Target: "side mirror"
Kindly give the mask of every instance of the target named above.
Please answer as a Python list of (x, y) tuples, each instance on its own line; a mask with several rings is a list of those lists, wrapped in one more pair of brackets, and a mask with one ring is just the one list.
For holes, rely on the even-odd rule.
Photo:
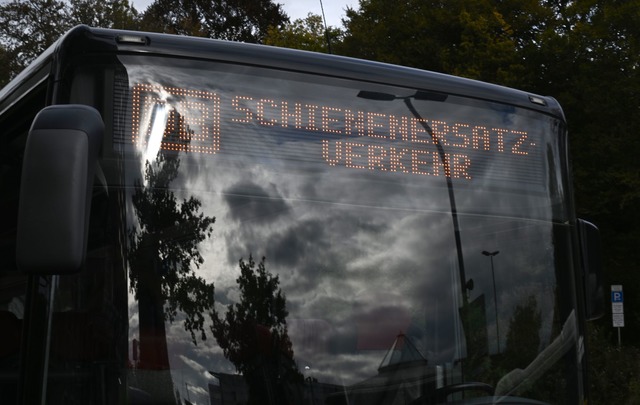
[(605, 312), (604, 285), (603, 274), (601, 260), (601, 244), (599, 230), (595, 225), (584, 220), (578, 219), (578, 232), (580, 245), (582, 276), (585, 301), (585, 314), (587, 320), (594, 320), (603, 316)]
[(104, 125), (100, 115), (95, 109), (82, 105), (58, 105), (47, 107), (40, 111), (33, 121), (27, 140), (22, 171), (18, 218), (16, 256), (18, 268), (27, 274), (42, 275), (65, 274), (77, 272), (83, 267), (85, 259), (92, 189), (95, 168), (103, 137)]

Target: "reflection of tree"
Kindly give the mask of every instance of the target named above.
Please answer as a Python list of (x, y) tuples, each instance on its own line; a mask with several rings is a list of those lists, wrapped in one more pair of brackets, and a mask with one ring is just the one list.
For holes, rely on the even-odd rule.
[(485, 303), (485, 295), (483, 294), (470, 303), (466, 303), (459, 309), (465, 333), (467, 356), (465, 364), (467, 374), (476, 378), (489, 367), (487, 325)]
[[(500, 366), (503, 375), (512, 370), (519, 369), (526, 369), (542, 352), (540, 334), (542, 323), (542, 318), (535, 296), (529, 296), (523, 304), (516, 307), (509, 324), (505, 353), (500, 362)], [(544, 374), (538, 378), (533, 379), (519, 389), (518, 394), (527, 397), (532, 397), (550, 403), (555, 403), (560, 398), (565, 397), (568, 391), (565, 365), (561, 362), (547, 365), (550, 369), (545, 369)], [(570, 374), (575, 372), (570, 370)]]
[(248, 263), (241, 259), (239, 263), (241, 274), (237, 280), (241, 295), (240, 302), (227, 307), (226, 313), (223, 318), (215, 311), (211, 313), (213, 322), (212, 331), (225, 355), (243, 375), (249, 387), (250, 403), (293, 403), (291, 395), (296, 391), (295, 386), (302, 383), (302, 375), (298, 370), (293, 358), (293, 348), (288, 333), (286, 319), (288, 312), (286, 308), (286, 299), (279, 287), (279, 277), (271, 275), (266, 269), (264, 257), (257, 266), (250, 255)]
[(136, 181), (132, 200), (139, 226), (129, 231), (129, 256), (131, 287), (139, 304), (140, 340), (140, 363), (145, 368), (169, 368), (164, 324), (165, 320), (174, 321), (178, 310), (185, 313), (184, 328), (191, 333), (194, 344), (197, 332), (205, 340), (204, 314), (213, 308), (213, 296), (214, 286), (197, 276), (193, 266), (197, 269), (204, 261), (198, 250), (198, 244), (210, 236), (215, 218), (205, 216), (198, 212), (202, 203), (193, 197), (179, 203), (169, 186), (177, 176), (180, 161), (175, 157), (165, 155), (161, 152), (154, 163), (147, 162), (145, 166), (144, 182)]
[(509, 324), (509, 330), (507, 334), (507, 339), (503, 366), (509, 370), (517, 368), (525, 368), (532, 361), (536, 358), (540, 345), (540, 337), (539, 335), (542, 323), (541, 314), (537, 307), (536, 297), (530, 296), (523, 305), (518, 305), (515, 309)]

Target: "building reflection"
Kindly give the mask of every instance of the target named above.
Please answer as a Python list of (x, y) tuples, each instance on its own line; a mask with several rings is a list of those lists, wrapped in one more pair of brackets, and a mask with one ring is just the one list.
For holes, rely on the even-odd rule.
[[(340, 405), (352, 403), (360, 403), (386, 405), (386, 404), (409, 403), (419, 398), (427, 397), (442, 385), (445, 377), (442, 368), (428, 365), (426, 358), (421, 354), (408, 336), (400, 333), (386, 353), (378, 367), (376, 375), (363, 381), (346, 387), (341, 385), (320, 382), (313, 378), (307, 377), (304, 382), (303, 393), (304, 403), (311, 405)], [(218, 384), (209, 384), (209, 390), (211, 405), (238, 405), (247, 403), (249, 399), (249, 388), (244, 377), (239, 374), (230, 374), (213, 372), (209, 372), (217, 378)]]

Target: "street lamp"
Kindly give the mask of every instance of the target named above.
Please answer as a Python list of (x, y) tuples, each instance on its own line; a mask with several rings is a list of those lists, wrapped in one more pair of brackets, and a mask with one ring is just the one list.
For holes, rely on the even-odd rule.
[(500, 344), (499, 323), (498, 319), (497, 298), (496, 289), (495, 276), (493, 259), (500, 251), (495, 251), (491, 252), (487, 251), (482, 251), (482, 254), (489, 257), (491, 262), (491, 268), (493, 284), (494, 301), (494, 305), (495, 313), (496, 323), (497, 343), (498, 353), (500, 353)]
[[(425, 121), (412, 103), (412, 99), (418, 100), (442, 102), (446, 101), (448, 95), (443, 93), (422, 91), (418, 91), (414, 94), (409, 96), (397, 96), (393, 94), (380, 92), (361, 90), (356, 97), (372, 100), (383, 101), (403, 100), (407, 108), (431, 137), (438, 153), (440, 160), (445, 168), (447, 165), (447, 160), (442, 142), (435, 136), (431, 128)], [(462, 293), (463, 307), (468, 306), (468, 291), (472, 290), (474, 285), (473, 280), (467, 280), (466, 277), (458, 216), (452, 178), (446, 175), (445, 176), (450, 205), (458, 263), (460, 282)]]

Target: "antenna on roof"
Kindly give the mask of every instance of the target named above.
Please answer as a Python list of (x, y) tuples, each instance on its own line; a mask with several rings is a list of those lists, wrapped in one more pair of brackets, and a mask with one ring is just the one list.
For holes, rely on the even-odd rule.
[(320, 0), (322, 15), (325, 31), (325, 38), (327, 43), (328, 49), (328, 54), (332, 54), (331, 44), (331, 40), (328, 28), (327, 26), (325, 14), (323, 5), (322, 0)]

